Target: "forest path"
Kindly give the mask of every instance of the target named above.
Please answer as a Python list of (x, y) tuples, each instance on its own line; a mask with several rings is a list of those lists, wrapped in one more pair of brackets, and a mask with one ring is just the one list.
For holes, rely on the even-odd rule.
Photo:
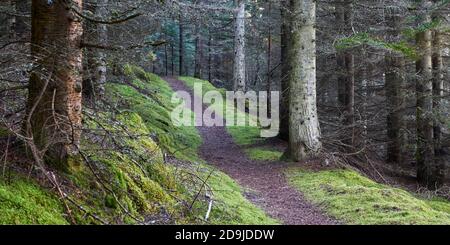
[[(338, 222), (326, 216), (316, 207), (304, 199), (303, 195), (289, 185), (285, 177), (283, 171), (287, 168), (287, 163), (277, 162), (267, 162), (255, 161), (248, 158), (241, 147), (234, 142), (232, 136), (228, 133), (225, 127), (198, 127), (199, 132), (203, 140), (203, 144), (200, 148), (200, 156), (209, 163), (214, 165), (234, 179), (242, 186), (251, 191), (246, 191), (245, 196), (252, 202), (263, 209), (268, 215), (279, 220), (285, 224), (292, 225), (320, 225), (337, 224)], [(192, 90), (185, 85), (184, 82), (172, 77), (166, 77), (165, 79), (175, 91), (184, 91), (189, 92), (193, 97)], [(202, 115), (196, 115), (197, 119), (202, 118)]]

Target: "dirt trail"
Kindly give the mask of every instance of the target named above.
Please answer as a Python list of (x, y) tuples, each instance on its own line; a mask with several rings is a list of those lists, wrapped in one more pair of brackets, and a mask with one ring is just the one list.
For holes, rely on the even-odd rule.
[[(290, 225), (320, 225), (337, 224), (338, 222), (326, 216), (316, 207), (305, 200), (301, 193), (289, 186), (282, 171), (286, 168), (286, 163), (278, 162), (272, 162), (268, 163), (249, 159), (243, 151), (241, 146), (235, 144), (230, 134), (227, 132), (225, 127), (197, 127), (203, 139), (203, 143), (200, 149), (200, 156), (209, 163), (213, 164), (233, 178), (241, 185), (251, 191), (245, 193), (246, 197), (252, 202), (267, 212), (270, 216)], [(183, 82), (171, 77), (167, 77), (166, 79), (175, 91), (179, 90), (193, 92)], [(203, 115), (195, 115), (200, 119)]]

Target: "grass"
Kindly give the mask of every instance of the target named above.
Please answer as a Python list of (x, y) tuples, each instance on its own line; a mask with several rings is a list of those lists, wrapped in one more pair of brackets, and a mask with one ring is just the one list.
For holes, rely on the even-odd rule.
[(5, 183), (5, 180), (0, 178), (0, 224), (68, 224), (68, 223), (63, 214), (64, 214), (63, 208), (58, 198), (54, 195), (33, 182), (19, 176), (13, 176), (10, 184)]
[(282, 155), (284, 153), (276, 150), (272, 150), (259, 147), (254, 147), (256, 148), (250, 148), (245, 150), (246, 154), (248, 155), (250, 159), (260, 161), (275, 161), (280, 160), (280, 159)]
[(311, 201), (319, 205), (331, 215), (344, 222), (350, 224), (361, 224), (365, 225), (374, 224), (450, 224), (450, 202), (439, 199), (426, 199), (418, 197), (404, 190), (377, 183), (351, 170), (331, 170), (315, 172), (297, 168), (291, 168), (286, 173), (291, 184), (300, 191)]

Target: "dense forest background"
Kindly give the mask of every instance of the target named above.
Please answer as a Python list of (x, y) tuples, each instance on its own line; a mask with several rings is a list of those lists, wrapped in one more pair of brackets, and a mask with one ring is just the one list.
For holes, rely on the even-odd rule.
[[(1, 0), (0, 5), (0, 209), (0, 223), (67, 223), (110, 224), (119, 223), (170, 224), (174, 223), (253, 224), (333, 224), (337, 223), (380, 224), (450, 223), (450, 151), (449, 0), (360, 0), (306, 0), (302, 1), (286, 0), (160, 0)], [(276, 138), (263, 139), (258, 136), (260, 128), (234, 127), (213, 131), (192, 127), (174, 127), (169, 115), (175, 106), (170, 96), (178, 89), (192, 89), (194, 82), (202, 83), (206, 90), (231, 91), (280, 91), (280, 133)], [(247, 118), (246, 111), (236, 114)], [(301, 193), (295, 198), (289, 193)], [(269, 195), (275, 191), (281, 196)]]

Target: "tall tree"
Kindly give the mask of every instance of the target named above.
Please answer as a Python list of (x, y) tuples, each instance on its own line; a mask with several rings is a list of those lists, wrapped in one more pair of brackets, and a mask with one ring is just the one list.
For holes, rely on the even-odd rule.
[(202, 77), (202, 70), (203, 50), (203, 43), (201, 31), (201, 28), (197, 27), (196, 29), (195, 46), (195, 58), (194, 73), (194, 77), (201, 79)]
[(316, 32), (315, 28), (316, 18), (316, 0), (306, 0), (302, 1), (290, 0), (290, 12), (291, 41), (288, 50), (290, 68), (289, 83), (290, 90), (289, 103), (290, 116), (289, 141), (288, 151), (286, 153), (287, 157), (296, 161), (302, 160), (309, 156), (315, 155), (321, 148), (319, 120), (318, 119), (316, 100)]
[(281, 63), (281, 94), (280, 117), (280, 132), (279, 137), (284, 140), (289, 140), (289, 82), (288, 78), (289, 74), (288, 47), (289, 43), (289, 26), (288, 28), (289, 20), (289, 0), (282, 0), (280, 5), (281, 25), (281, 51), (280, 55)]
[[(87, 61), (87, 68), (84, 80), (83, 81), (83, 90), (86, 98), (92, 102), (103, 97), (105, 89), (105, 85), (107, 80), (107, 60), (106, 52), (101, 49), (88, 49), (85, 53)], [(90, 37), (95, 44), (106, 47), (108, 39), (108, 32), (106, 24), (98, 23), (93, 21), (87, 20), (85, 29), (87, 29), (86, 32), (89, 31)], [(107, 16), (108, 12), (107, 8), (109, 0), (99, 0), (94, 4), (88, 4), (87, 9), (94, 13), (99, 18), (104, 18)]]
[[(436, 165), (434, 152), (433, 121), (433, 92), (432, 59), (432, 33), (431, 29), (427, 28), (422, 30), (416, 34), (416, 39), (419, 56), (420, 56), (416, 63), (417, 81), (416, 79), (417, 115), (417, 150), (416, 154), (417, 168), (417, 179), (419, 183), (430, 188), (436, 188), (440, 181), (439, 167)], [(421, 13), (424, 17), (422, 22), (427, 23), (431, 23), (431, 18), (428, 12), (430, 4), (430, 1), (424, 1), (420, 6)]]
[(184, 29), (183, 18), (181, 14), (179, 16), (179, 75), (182, 76), (184, 75), (184, 68), (183, 70), (184, 64), (183, 60), (184, 58)]
[[(406, 151), (406, 125), (404, 117), (405, 96), (404, 92), (405, 86), (405, 60), (403, 54), (393, 51), (387, 51), (385, 58), (385, 86), (387, 99), (388, 113), (387, 119), (388, 141), (387, 156), (388, 162), (395, 163), (403, 163), (404, 158)], [(399, 42), (401, 39), (401, 34), (402, 14), (399, 7), (394, 5), (395, 3), (386, 7), (387, 39), (390, 42)]]
[(280, 130), (279, 137), (284, 140), (289, 140), (289, 83), (288, 78), (289, 72), (288, 51), (289, 39), (290, 35), (289, 22), (288, 18), (289, 16), (288, 12), (289, 8), (289, 0), (282, 0), (280, 5), (281, 25), (281, 45), (281, 50), (280, 54), (281, 64), (281, 94), (280, 117)]
[(27, 112), (25, 124), (25, 132), (27, 137), (32, 138), (39, 151), (45, 151), (48, 159), (62, 166), (67, 166), (78, 153), (78, 146), (80, 142), (82, 114), (82, 79), (81, 75), (82, 65), (82, 53), (80, 46), (83, 30), (81, 21), (73, 11), (73, 8), (82, 9), (82, 0), (72, 0), (70, 7), (66, 1), (59, 0), (55, 1), (39, 0), (32, 0), (32, 54), (35, 60), (35, 67), (30, 78)]
[[(349, 137), (343, 141), (349, 145), (353, 145), (354, 135), (353, 129), (354, 119), (355, 88), (355, 79), (354, 56), (351, 50), (338, 50), (337, 55), (338, 77), (338, 99), (340, 111), (343, 112), (344, 118), (343, 123), (350, 128)], [(353, 31), (352, 27), (353, 17), (353, 5), (352, 1), (344, 0), (336, 0), (336, 20), (339, 30), (343, 36), (348, 37), (352, 35)]]
[(237, 7), (235, 19), (235, 35), (234, 48), (235, 56), (233, 76), (234, 84), (234, 91), (245, 91), (246, 87), (246, 83), (245, 78), (246, 78), (245, 59), (245, 0), (235, 0)]
[[(444, 125), (442, 121), (444, 97), (444, 66), (443, 57), (444, 39), (442, 31), (440, 28), (435, 28), (433, 31), (433, 39), (432, 43), (433, 49), (432, 58), (433, 80), (433, 111), (435, 116), (433, 132), (434, 140), (435, 159), (437, 167), (443, 172), (445, 167), (445, 159), (442, 159), (443, 151), (443, 147), (442, 143), (443, 139), (443, 135), (442, 133)], [(432, 17), (434, 22), (438, 23), (442, 22), (442, 17), (437, 11)], [(439, 0), (434, 0), (433, 3), (439, 3)]]

